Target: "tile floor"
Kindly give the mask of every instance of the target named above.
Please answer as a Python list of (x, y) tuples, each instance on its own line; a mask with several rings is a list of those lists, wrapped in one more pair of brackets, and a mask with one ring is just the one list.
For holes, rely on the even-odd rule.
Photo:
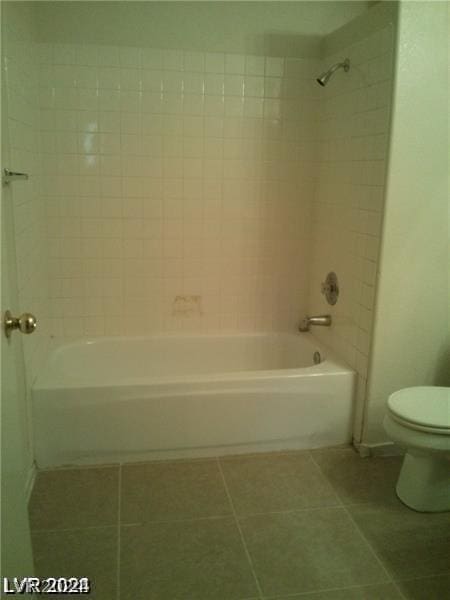
[(394, 487), (401, 463), (401, 457), (361, 459), (351, 448), (238, 456), (203, 460), (158, 462), (40, 472), (29, 504), (36, 570), (39, 576), (90, 576), (94, 590), (89, 597), (98, 600), (246, 600), (269, 599), (340, 600), (441, 600), (450, 599), (450, 514), (420, 514), (406, 508), (395, 498)]

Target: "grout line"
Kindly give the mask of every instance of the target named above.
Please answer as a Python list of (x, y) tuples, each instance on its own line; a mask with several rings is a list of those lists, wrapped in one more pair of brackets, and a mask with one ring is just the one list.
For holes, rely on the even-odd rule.
[(50, 532), (51, 533), (61, 532), (80, 531), (92, 530), (105, 529), (110, 529), (116, 526), (113, 524), (109, 524), (107, 525), (85, 526), (70, 527), (68, 528), (32, 529), (31, 532), (33, 534), (37, 534)]
[(121, 524), (122, 527), (143, 526), (148, 526), (157, 524), (176, 523), (188, 523), (200, 521), (220, 520), (229, 519), (233, 517), (233, 513), (226, 513), (228, 514), (199, 517), (183, 518), (160, 519), (158, 520), (150, 520), (131, 523), (127, 523), (123, 522)]
[(388, 578), (388, 582), (394, 583), (393, 578), (387, 569), (384, 565), (377, 553), (367, 538), (354, 519), (347, 507), (343, 506), (343, 508), (359, 534), (361, 538), (367, 546), (376, 559), (379, 564), (381, 568), (385, 573)]
[(313, 456), (313, 452), (309, 449), (308, 454), (312, 464), (320, 476), (329, 486), (337, 500), (338, 503), (337, 506), (343, 509), (344, 503), (338, 492), (332, 484), (331, 482), (315, 460)]
[(441, 576), (442, 575), (446, 575), (450, 573), (448, 570), (447, 572), (443, 572), (436, 574), (429, 575), (409, 578), (395, 579), (392, 580), (392, 583), (400, 595), (404, 600), (409, 600), (404, 594), (400, 587), (401, 582), (414, 581), (421, 581), (432, 578)]
[[(234, 512), (224, 514), (200, 517), (184, 518), (178, 518), (142, 521), (127, 523), (121, 521), (121, 527), (131, 527), (144, 526), (165, 523), (179, 523), (214, 520), (229, 519), (234, 517)], [(341, 509), (344, 507), (340, 504), (326, 505), (313, 507), (299, 508), (275, 511), (259, 512), (246, 513), (238, 516), (245, 518), (268, 515), (289, 514), (300, 512), (307, 512), (318, 511), (326, 509)], [(32, 530), (33, 533), (50, 532), (59, 532), (92, 529), (101, 529), (115, 527), (114, 523), (109, 525), (87, 526), (59, 529), (36, 529)]]
[[(375, 558), (382, 570), (388, 578), (388, 582), (393, 583), (393, 579), (389, 572), (368, 540), (354, 519), (347, 507), (343, 503), (342, 507), (353, 524), (357, 532), (363, 541)], [(311, 457), (314, 463), (319, 470), (323, 475), (325, 477), (320, 467), (313, 457), (311, 452)]]
[(449, 570), (441, 572), (425, 575), (414, 577), (409, 577), (395, 578), (394, 581), (399, 582), (413, 581), (427, 579), (443, 576), (450, 575), (450, 570)]
[(117, 589), (117, 600), (120, 600), (120, 572), (121, 550), (121, 498), (122, 476), (122, 465), (119, 466), (118, 481), (118, 512), (117, 535), (117, 577), (116, 581)]
[(262, 590), (254, 568), (253, 562), (251, 557), (244, 537), (243, 532), (238, 519), (233, 501), (225, 478), (219, 458), (217, 458), (217, 465), (222, 478), (227, 496), (231, 506), (234, 519), (239, 532), (244, 549), (256, 586), (258, 593), (259, 598), (263, 598)]
[[(300, 596), (308, 596), (317, 595), (330, 592), (336, 591), (340, 591), (366, 589), (374, 588), (385, 585), (390, 583), (388, 582), (382, 582), (380, 583), (358, 584), (341, 587), (337, 587), (323, 588), (309, 591), (288, 593), (283, 595), (282, 598), (296, 598)], [(281, 597), (277, 594), (277, 595), (264, 596), (264, 600), (277, 600)]]
[(48, 473), (65, 471), (70, 470), (78, 470), (101, 469), (111, 469), (120, 467), (120, 463), (94, 463), (90, 464), (78, 464), (58, 466), (56, 467), (38, 468), (37, 471), (38, 474), (43, 473)]
[[(144, 521), (132, 523), (127, 523), (123, 522), (121, 526), (142, 526), (154, 524), (178, 522), (179, 523), (212, 520), (226, 519), (234, 516), (234, 512), (227, 514), (187, 518), (178, 518), (154, 520)], [(324, 505), (320, 506), (274, 511), (259, 512), (245, 513), (238, 516), (243, 518), (268, 515), (286, 514), (290, 514), (299, 512), (316, 511), (327, 509), (339, 509), (343, 508), (341, 504), (335, 504), (331, 505)]]
[(394, 580), (393, 579), (392, 583), (394, 587), (397, 591), (402, 599), (407, 600), (408, 600), (404, 594), (403, 593), (397, 582)]
[(239, 515), (239, 517), (244, 518), (248, 518), (258, 516), (285, 514), (292, 514), (300, 512), (307, 512), (318, 511), (328, 509), (340, 509), (344, 507), (340, 504), (328, 505), (314, 506), (315, 507), (296, 508), (285, 510), (275, 510), (263, 512), (257, 512), (247, 513)]

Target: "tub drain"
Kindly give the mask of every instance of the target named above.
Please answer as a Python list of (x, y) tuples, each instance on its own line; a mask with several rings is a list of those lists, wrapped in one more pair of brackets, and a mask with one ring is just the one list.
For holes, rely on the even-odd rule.
[(313, 360), (314, 364), (320, 364), (321, 362), (321, 357), (320, 352), (316, 351), (313, 355)]

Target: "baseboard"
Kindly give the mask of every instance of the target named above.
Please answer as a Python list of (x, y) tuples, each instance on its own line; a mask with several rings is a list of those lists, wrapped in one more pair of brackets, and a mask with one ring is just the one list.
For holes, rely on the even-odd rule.
[(35, 482), (37, 473), (37, 469), (35, 463), (33, 462), (29, 469), (27, 477), (25, 483), (25, 495), (26, 503), (28, 504), (30, 500), (33, 489)]
[(354, 443), (354, 446), (359, 455), (364, 458), (372, 456), (401, 456), (404, 454), (404, 450), (392, 442), (383, 442), (385, 443), (374, 444)]

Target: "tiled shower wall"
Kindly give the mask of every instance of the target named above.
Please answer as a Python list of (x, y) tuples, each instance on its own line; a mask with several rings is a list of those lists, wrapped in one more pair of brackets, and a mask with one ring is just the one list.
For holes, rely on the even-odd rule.
[[(322, 64), (323, 70), (347, 57), (352, 61), (349, 73), (338, 72), (323, 91), (323, 97), (320, 102), (319, 133), (320, 156), (316, 193), (313, 208), (313, 231), (309, 310), (310, 314), (331, 313), (333, 320), (332, 329), (316, 328), (313, 333), (338, 353), (358, 374), (358, 401), (364, 398), (371, 338), (378, 258), (383, 210), (385, 174), (388, 145), (393, 56), (393, 26), (388, 25), (367, 37), (324, 58)], [(332, 308), (321, 294), (321, 284), (330, 270), (337, 273), (340, 286), (339, 302)], [(356, 404), (361, 408), (364, 402), (360, 401)]]
[(320, 60), (188, 52), (126, 47), (39, 44), (40, 124), (43, 181), (42, 194), (47, 207), (48, 235), (50, 260), (52, 329), (57, 336), (136, 334), (164, 331), (264, 330), (293, 328), (306, 310), (310, 239), (310, 209), (313, 192), (317, 130), (316, 111), (319, 90), (314, 82)]

